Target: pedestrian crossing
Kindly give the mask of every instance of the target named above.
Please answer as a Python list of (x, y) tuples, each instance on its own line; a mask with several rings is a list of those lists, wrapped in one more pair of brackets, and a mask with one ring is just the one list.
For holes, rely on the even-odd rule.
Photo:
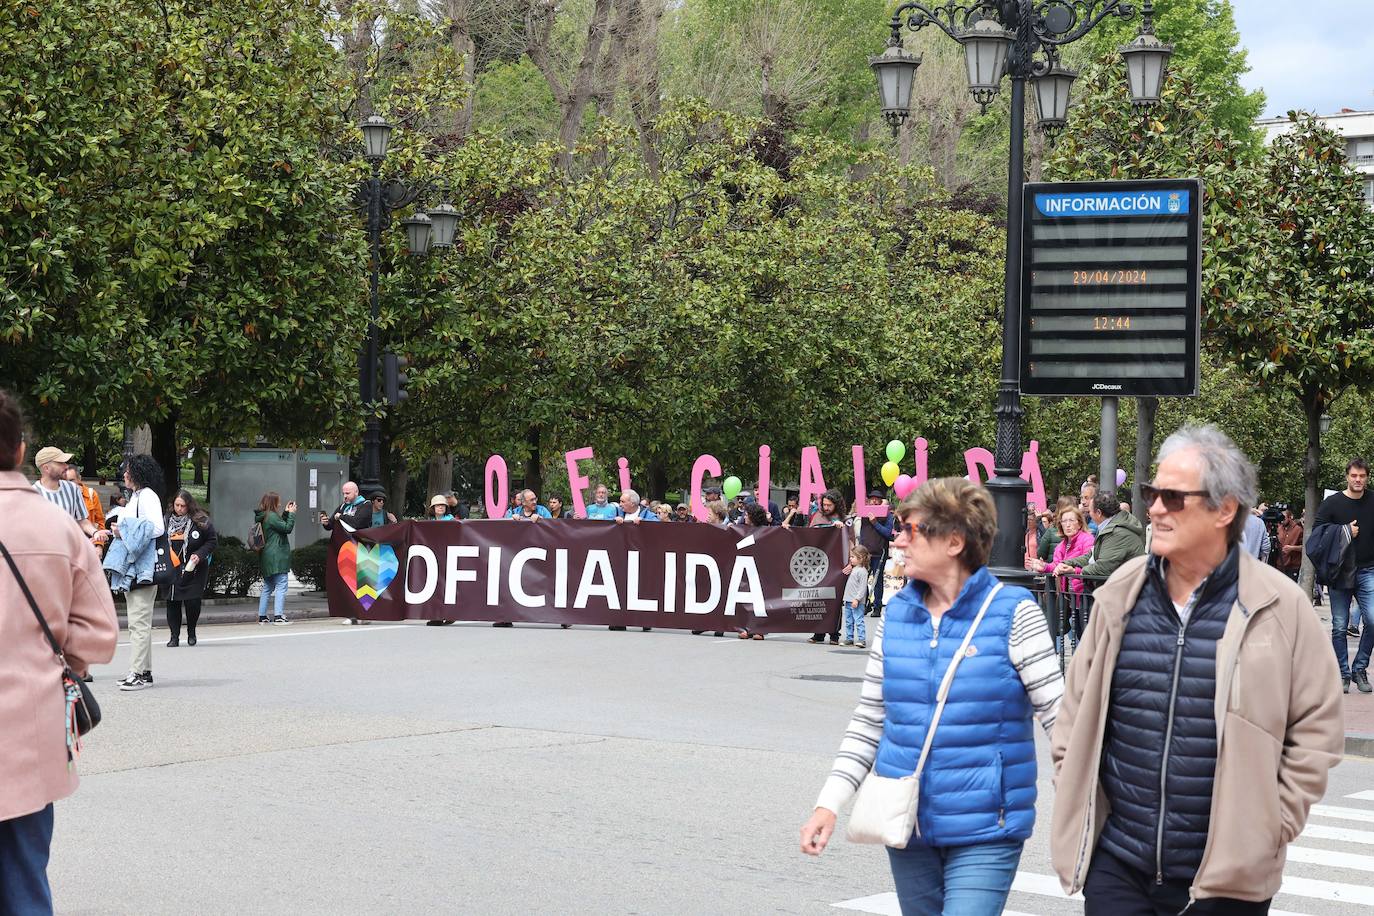
[[(1339, 803), (1313, 805), (1306, 829), (1289, 848), (1283, 883), (1270, 916), (1318, 916), (1337, 913), (1347, 916), (1362, 913), (1374, 914), (1374, 866), (1374, 856), (1360, 848), (1374, 845), (1374, 804), (1362, 806), (1349, 804), (1361, 802), (1374, 803), (1374, 790), (1363, 790), (1345, 796)], [(1074, 916), (1082, 912), (1082, 895), (1067, 899), (1056, 875), (1018, 871), (1004, 916)], [(888, 892), (842, 901), (831, 905), (838, 909), (881, 916), (901, 916), (895, 893)]]

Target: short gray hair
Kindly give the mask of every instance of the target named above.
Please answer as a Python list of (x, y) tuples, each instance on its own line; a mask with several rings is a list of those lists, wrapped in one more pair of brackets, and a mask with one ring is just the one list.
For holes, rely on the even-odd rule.
[(641, 500), (639, 494), (634, 489), (626, 489), (621, 494), (622, 498), (627, 496), (631, 498), (636, 505), (641, 505)]
[(1257, 471), (1254, 465), (1227, 434), (1213, 424), (1184, 426), (1166, 439), (1159, 450), (1156, 462), (1161, 462), (1175, 453), (1186, 451), (1196, 452), (1200, 466), (1200, 486), (1207, 493), (1206, 500), (1211, 509), (1219, 509), (1227, 498), (1234, 498), (1238, 503), (1235, 517), (1228, 532), (1228, 544), (1234, 544), (1242, 539), (1250, 508), (1256, 504), (1258, 488)]

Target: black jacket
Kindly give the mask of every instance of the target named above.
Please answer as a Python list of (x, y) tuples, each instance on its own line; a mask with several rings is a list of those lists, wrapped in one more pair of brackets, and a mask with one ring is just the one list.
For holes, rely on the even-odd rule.
[(1355, 570), (1353, 543), (1348, 525), (1343, 524), (1325, 523), (1316, 526), (1306, 540), (1305, 551), (1315, 568), (1316, 580), (1320, 584), (1348, 590), (1353, 589)]
[[(168, 600), (185, 601), (202, 599), (208, 580), (212, 556), (217, 546), (217, 533), (208, 516), (202, 525), (192, 522), (186, 540), (168, 541), (179, 561), (171, 584), (164, 588), (165, 596)], [(188, 575), (184, 572), (192, 555), (198, 557), (196, 568)]]
[(339, 515), (342, 521), (355, 530), (365, 529), (372, 526), (372, 503), (368, 500), (364, 500), (354, 506), (343, 502), (322, 524), (325, 530), (333, 530), (333, 515)]
[(1191, 882), (1201, 861), (1208, 834), (1217, 751), (1215, 715), (1216, 649), (1237, 599), (1239, 547), (1234, 545), (1221, 565), (1206, 580), (1184, 627), (1168, 593), (1159, 559), (1152, 557), (1140, 595), (1129, 613), (1112, 682), (1100, 779), (1110, 810), (1098, 847), (1145, 874), (1171, 881)]

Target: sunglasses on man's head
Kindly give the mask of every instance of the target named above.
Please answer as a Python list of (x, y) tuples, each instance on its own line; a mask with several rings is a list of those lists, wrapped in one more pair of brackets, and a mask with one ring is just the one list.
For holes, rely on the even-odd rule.
[(1208, 496), (1207, 491), (1189, 491), (1165, 488), (1159, 488), (1149, 484), (1141, 484), (1141, 494), (1147, 509), (1153, 505), (1156, 499), (1160, 499), (1167, 511), (1176, 512), (1183, 511), (1188, 496)]

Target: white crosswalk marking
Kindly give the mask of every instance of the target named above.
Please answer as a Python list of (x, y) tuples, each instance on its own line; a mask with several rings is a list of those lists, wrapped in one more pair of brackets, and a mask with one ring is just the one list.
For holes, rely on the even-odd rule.
[(1374, 823), (1374, 810), (1317, 804), (1312, 806), (1310, 813), (1313, 816)]
[[(1346, 914), (1374, 913), (1374, 882), (1366, 877), (1374, 873), (1374, 855), (1346, 850), (1351, 846), (1374, 846), (1374, 814), (1374, 808), (1319, 804), (1311, 807), (1311, 819), (1298, 840), (1287, 848), (1287, 865), (1277, 900), (1291, 905), (1304, 899), (1315, 902), (1311, 906), (1328, 913), (1317, 901), (1339, 904), (1339, 911)], [(1081, 911), (1082, 894), (1067, 899), (1056, 875), (1022, 871), (1015, 875), (1009, 904), (1031, 911), (1069, 916)], [(838, 908), (886, 916), (899, 916), (900, 910), (895, 893), (883, 893), (833, 904)], [(1356, 801), (1374, 802), (1374, 790), (1364, 790), (1344, 797)], [(1269, 916), (1303, 916), (1305, 914), (1271, 907)], [(1023, 916), (1027, 914), (1008, 909), (1003, 916)], [(1339, 844), (1342, 848), (1318, 848), (1323, 844)]]
[(1324, 849), (1315, 849), (1292, 845), (1287, 850), (1288, 861), (1322, 865), (1333, 868), (1340, 868), (1370, 872), (1374, 872), (1374, 856), (1370, 856), (1340, 852)]

